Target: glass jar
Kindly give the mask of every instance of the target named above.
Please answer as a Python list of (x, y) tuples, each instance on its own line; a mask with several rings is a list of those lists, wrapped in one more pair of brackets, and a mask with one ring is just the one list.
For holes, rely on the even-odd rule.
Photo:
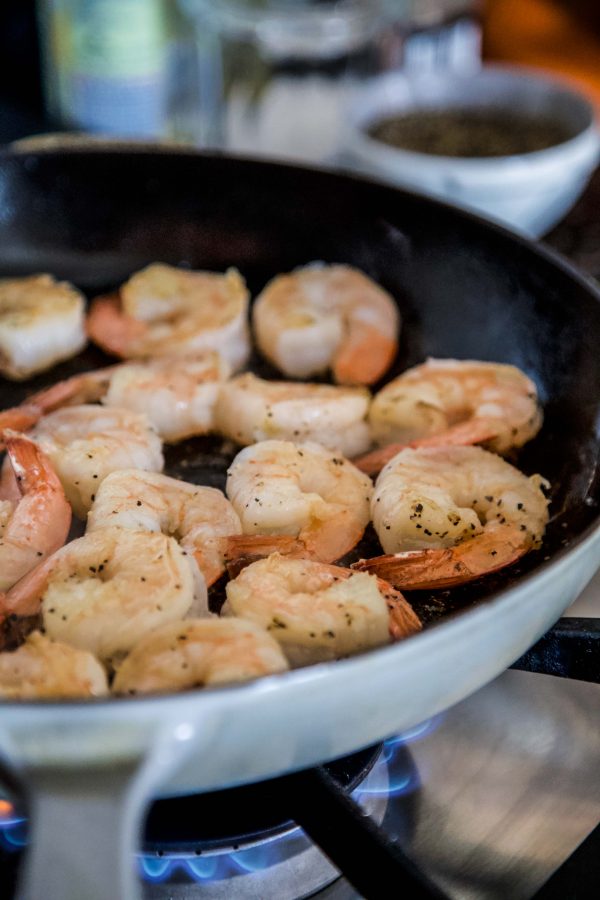
[(195, 22), (199, 67), (200, 110), (197, 138), (200, 145), (262, 155), (303, 160), (327, 161), (337, 150), (348, 93), (360, 78), (374, 73), (377, 67), (376, 39), (380, 25), (378, 0), (228, 0), (180, 0), (182, 7)]

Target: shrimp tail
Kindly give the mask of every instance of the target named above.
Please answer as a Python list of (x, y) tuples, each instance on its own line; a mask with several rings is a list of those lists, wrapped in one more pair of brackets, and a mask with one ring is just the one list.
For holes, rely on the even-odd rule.
[(466, 446), (480, 444), (494, 439), (499, 433), (498, 423), (492, 419), (477, 418), (468, 420), (457, 424), (440, 433), (411, 441), (407, 443), (393, 443), (363, 455), (353, 460), (354, 465), (366, 474), (373, 476), (378, 474), (384, 466), (400, 452), (407, 448), (415, 449), (423, 447), (452, 446)]
[(510, 526), (501, 526), (468, 539), (450, 549), (432, 549), (409, 551), (377, 557), (369, 560), (361, 560), (352, 567), (375, 574), (399, 588), (406, 590), (434, 590), (440, 588), (449, 588), (470, 582), (484, 575), (492, 573), (512, 564), (522, 557), (532, 546), (531, 535)]
[(298, 538), (285, 535), (235, 535), (225, 539), (225, 553), (227, 569), (231, 577), (253, 562), (277, 552), (283, 556), (294, 558), (303, 558), (327, 564), (331, 563), (341, 558), (354, 548), (364, 533), (364, 526), (353, 514), (351, 510), (343, 509), (329, 519), (315, 518), (311, 524), (302, 530)]
[(351, 324), (347, 339), (343, 341), (333, 363), (333, 372), (335, 381), (340, 384), (371, 384), (377, 381), (391, 365), (397, 349), (397, 342), (395, 338), (383, 332), (379, 329), (362, 321), (358, 321)]
[(110, 378), (119, 366), (110, 366), (105, 368), (76, 375), (55, 384), (48, 388), (29, 397), (27, 403), (31, 404), (45, 414), (67, 405), (96, 402), (102, 398), (106, 392)]
[(23, 435), (8, 430), (5, 435), (7, 452), (21, 492), (24, 496), (33, 491), (42, 488), (63, 493), (62, 485), (48, 459), (35, 442)]
[[(192, 554), (204, 578), (207, 588), (213, 585), (224, 573), (226, 568), (224, 564), (221, 564), (214, 559), (214, 554), (206, 553), (204, 549), (199, 549)], [(228, 549), (225, 546), (225, 551)]]
[(294, 558), (308, 558), (308, 551), (306, 545), (301, 541), (290, 536), (280, 535), (233, 535), (224, 539), (224, 554), (226, 567), (230, 577), (235, 578), (242, 569), (256, 561), (275, 553)]
[(332, 563), (342, 558), (353, 549), (363, 536), (365, 527), (349, 508), (339, 509), (336, 514), (326, 519), (316, 519), (300, 533), (299, 537), (304, 547), (304, 556), (324, 563)]
[(0, 594), (0, 624), (12, 616), (20, 618), (36, 616), (40, 613), (41, 601), (56, 562), (56, 556), (54, 555), (44, 560), (23, 577), (7, 591)]
[(114, 293), (94, 299), (91, 304), (86, 323), (87, 334), (94, 342), (107, 352), (120, 357), (129, 355), (132, 343), (145, 335), (146, 325), (123, 312), (119, 295)]
[[(39, 421), (42, 416), (66, 405), (93, 402), (98, 400), (104, 395), (111, 375), (117, 367), (113, 366), (97, 371), (84, 373), (62, 381), (29, 397), (25, 402), (18, 406), (0, 411), (0, 436), (4, 437), (4, 432), (11, 430), (18, 432), (28, 431)], [(0, 448), (4, 446), (3, 441)]]
[(4, 543), (23, 548), (30, 548), (41, 561), (63, 546), (67, 538), (71, 523), (72, 513), (61, 483), (48, 458), (35, 443), (23, 435), (8, 431), (6, 435), (6, 448), (21, 497), (12, 519), (4, 533)]
[(35, 425), (43, 413), (39, 406), (31, 402), (27, 402), (19, 406), (7, 409), (0, 412), (0, 435), (6, 430), (23, 431), (27, 430)]
[(389, 629), (390, 635), (394, 641), (401, 640), (422, 630), (422, 624), (412, 607), (399, 590), (381, 578), (377, 578), (378, 587), (386, 602), (389, 612)]

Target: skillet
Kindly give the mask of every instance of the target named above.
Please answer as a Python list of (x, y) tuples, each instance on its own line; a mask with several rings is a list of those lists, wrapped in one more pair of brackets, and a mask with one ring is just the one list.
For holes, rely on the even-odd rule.
[[(540, 436), (518, 454), (519, 467), (545, 475), (552, 483), (551, 520), (542, 550), (528, 555), (520, 564), (459, 591), (410, 597), (428, 628), (411, 640), (350, 659), (319, 665), (251, 683), (165, 697), (65, 703), (4, 703), (0, 705), (0, 754), (10, 771), (23, 779), (29, 791), (33, 832), (19, 897), (31, 900), (113, 900), (137, 897), (131, 861), (142, 813), (150, 794), (212, 790), (266, 778), (338, 757), (413, 725), (455, 703), (505, 669), (548, 629), (590, 579), (599, 561), (600, 295), (591, 282), (549, 251), (450, 206), (360, 178), (249, 160), (207, 156), (193, 151), (111, 146), (0, 154), (0, 275), (9, 276), (45, 271), (73, 281), (91, 296), (113, 286), (152, 260), (218, 270), (237, 265), (254, 295), (272, 275), (313, 260), (350, 263), (364, 270), (396, 298), (404, 320), (400, 350), (390, 377), (429, 355), (501, 361), (518, 365), (538, 383), (546, 420)], [(185, 442), (167, 451), (167, 472), (221, 487), (228, 458), (221, 442), (208, 438)], [(94, 348), (25, 385), (1, 384), (0, 406), (9, 406), (48, 383), (108, 360)], [(374, 538), (367, 538), (358, 554), (377, 553)], [(276, 375), (256, 358), (252, 365), (260, 375)]]

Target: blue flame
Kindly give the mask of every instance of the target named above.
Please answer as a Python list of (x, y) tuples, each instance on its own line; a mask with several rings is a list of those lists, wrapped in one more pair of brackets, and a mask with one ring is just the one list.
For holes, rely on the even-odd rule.
[(10, 852), (20, 850), (26, 846), (27, 840), (27, 824), (25, 819), (15, 817), (15, 818), (0, 822), (0, 843), (2, 847)]
[(297, 838), (305, 833), (298, 828), (292, 832), (256, 846), (224, 853), (187, 854), (181, 853), (174, 855), (140, 854), (139, 859), (141, 873), (145, 880), (153, 883), (169, 881), (177, 870), (184, 871), (194, 882), (219, 881), (238, 875), (261, 871), (295, 854)]
[[(274, 861), (278, 861), (279, 853), (273, 851), (276, 849), (270, 844), (236, 851), (231, 855), (231, 859), (242, 871), (247, 872), (261, 871), (273, 864)], [(282, 841), (277, 841), (276, 844), (281, 845)]]
[(139, 858), (141, 874), (146, 880), (152, 883), (165, 881), (172, 869), (172, 861), (167, 857), (152, 855), (143, 855)]
[(186, 869), (193, 878), (198, 881), (215, 880), (216, 878), (219, 861), (218, 857), (214, 856), (210, 856), (204, 857), (200, 856), (186, 857), (184, 861)]

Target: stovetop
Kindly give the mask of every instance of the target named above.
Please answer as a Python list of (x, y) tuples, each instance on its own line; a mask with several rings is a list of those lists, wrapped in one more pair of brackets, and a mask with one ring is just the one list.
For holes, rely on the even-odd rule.
[[(403, 736), (402, 747), (409, 754), (387, 774), (391, 792), (383, 818), (384, 831), (399, 843), (411, 860), (443, 890), (447, 897), (463, 900), (530, 900), (600, 822), (600, 685), (519, 671), (508, 671), (489, 685), (433, 721)], [(215, 896), (239, 897), (234, 877), (224, 894), (210, 893), (206, 879), (200, 877), (196, 886), (185, 877), (183, 860), (174, 881), (146, 884), (147, 900), (195, 900)], [(373, 874), (373, 894), (359, 894), (342, 878), (314, 896), (334, 900), (357, 900), (360, 896), (378, 897), (377, 876)], [(259, 871), (254, 896), (263, 900), (290, 900), (300, 895), (295, 891), (270, 893), (268, 883)], [(586, 868), (578, 876), (577, 892), (556, 895), (564, 898), (597, 896)], [(383, 777), (374, 769), (375, 786)], [(373, 789), (368, 782), (358, 796)], [(600, 578), (596, 581), (600, 602)]]

